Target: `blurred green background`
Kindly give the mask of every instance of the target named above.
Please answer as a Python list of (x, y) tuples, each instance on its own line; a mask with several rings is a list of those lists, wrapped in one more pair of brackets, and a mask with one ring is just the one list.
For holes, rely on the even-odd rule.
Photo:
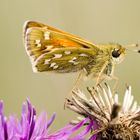
[[(61, 127), (70, 120), (75, 118), (76, 115), (69, 111), (63, 109), (63, 103), (65, 98), (73, 86), (77, 74), (56, 74), (40, 73), (36, 74), (32, 72), (30, 61), (25, 51), (22, 38), (22, 31), (23, 25), (26, 20), (33, 20), (42, 22), (79, 36), (87, 39), (95, 43), (117, 42), (124, 45), (134, 43), (140, 43), (140, 1), (138, 0), (89, 0), (18, 0), (0, 0), (0, 49), (1, 47), (0, 56), (0, 97), (4, 102), (6, 115), (16, 112), (19, 116), (22, 103), (27, 97), (31, 100), (32, 104), (36, 107), (38, 112), (45, 110), (47, 111), (49, 116), (55, 111), (57, 114), (57, 118), (54, 125), (57, 129)], [(128, 52), (125, 61), (116, 67), (115, 71), (115, 75), (119, 77), (119, 89), (118, 87), (119, 94), (123, 95), (124, 93), (126, 83), (132, 85), (132, 91), (138, 102), (140, 96), (139, 92), (140, 88), (139, 84), (140, 74), (140, 55), (133, 52)]]

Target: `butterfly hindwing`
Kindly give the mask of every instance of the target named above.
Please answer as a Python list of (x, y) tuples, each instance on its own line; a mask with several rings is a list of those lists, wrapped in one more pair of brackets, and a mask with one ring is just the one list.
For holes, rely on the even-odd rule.
[(94, 55), (90, 53), (84, 49), (74, 49), (76, 48), (71, 49), (67, 48), (69, 49), (55, 49), (54, 51), (47, 53), (45, 53), (39, 57), (38, 58), (35, 62), (33, 66), (34, 70), (40, 71), (50, 71), (63, 72), (61, 73), (68, 72), (74, 72), (80, 70), (89, 63), (94, 60)]

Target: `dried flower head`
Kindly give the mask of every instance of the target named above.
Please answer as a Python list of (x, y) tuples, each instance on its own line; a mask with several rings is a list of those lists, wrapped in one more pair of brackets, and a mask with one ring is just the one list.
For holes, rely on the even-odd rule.
[[(114, 96), (107, 84), (105, 84), (105, 88), (99, 86), (95, 89), (96, 88), (87, 88), (89, 93), (90, 93), (90, 98), (88, 99), (79, 89), (75, 91), (73, 91), (72, 97), (71, 99), (67, 99), (67, 103), (66, 106), (73, 111), (77, 112), (76, 113), (80, 114), (80, 116), (76, 121), (72, 121), (72, 123), (79, 123), (79, 121), (83, 120), (88, 118), (90, 120), (85, 125), (91, 126), (90, 129), (90, 140), (120, 140), (136, 140), (140, 139), (140, 107), (138, 106), (136, 101), (134, 101), (134, 98), (131, 93), (131, 87), (127, 87), (126, 90), (123, 101), (121, 105), (120, 104), (118, 100), (118, 96), (117, 92)], [(90, 125), (93, 124), (92, 126)]]

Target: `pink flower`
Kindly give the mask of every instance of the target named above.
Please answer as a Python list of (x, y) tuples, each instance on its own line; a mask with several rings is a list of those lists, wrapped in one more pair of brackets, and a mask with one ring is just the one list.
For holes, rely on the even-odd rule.
[[(92, 125), (93, 127), (93, 122), (86, 118), (77, 124), (76, 125), (68, 124), (63, 128), (55, 132), (50, 134), (49, 132), (49, 128), (53, 121), (54, 121), (56, 114), (55, 116), (55, 112), (48, 121), (46, 112), (41, 113), (38, 118), (36, 115), (36, 111), (34, 107), (31, 104), (29, 100), (27, 100), (27, 104), (23, 103), (21, 117), (20, 121), (15, 115), (12, 115), (8, 117), (8, 118), (4, 116), (4, 110), (3, 103), (1, 100), (0, 105), (0, 140), (85, 140), (86, 134), (88, 134), (91, 129)], [(72, 133), (73, 134), (82, 127), (89, 122), (90, 122), (90, 125), (86, 126), (82, 131), (75, 136), (72, 136)]]

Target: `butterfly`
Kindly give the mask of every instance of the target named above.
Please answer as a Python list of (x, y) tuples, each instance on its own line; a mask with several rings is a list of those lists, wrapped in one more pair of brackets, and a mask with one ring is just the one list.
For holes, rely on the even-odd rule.
[(116, 43), (100, 44), (94, 44), (90, 42), (71, 34), (41, 23), (33, 21), (28, 21), (25, 23), (24, 30), (24, 43), (26, 51), (31, 61), (33, 71), (36, 72), (50, 72), (48, 71), (59, 73), (68, 73), (82, 71), (86, 77), (91, 76), (97, 80), (97, 84), (98, 84), (105, 79), (111, 79), (115, 76), (113, 74), (115, 65), (120, 63), (124, 59), (126, 52), (126, 48), (121, 45)]

